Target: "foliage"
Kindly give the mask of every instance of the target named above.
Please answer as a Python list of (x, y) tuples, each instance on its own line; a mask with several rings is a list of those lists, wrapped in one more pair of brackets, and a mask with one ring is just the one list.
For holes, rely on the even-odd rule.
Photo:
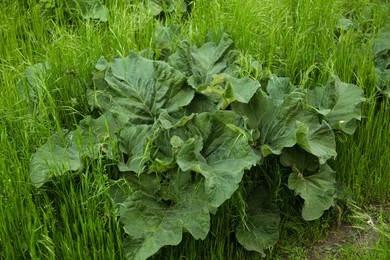
[[(44, 81), (47, 76), (50, 69), (48, 64), (37, 63), (27, 68), (24, 73), (22, 79), (18, 83), (16, 88), (19, 96), (22, 100), (24, 98), (31, 108), (36, 108), (39, 104), (39, 100), (44, 102), (47, 100), (48, 92), (49, 92), (45, 87)], [(42, 112), (37, 109), (37, 114), (42, 114)]]
[(377, 87), (385, 96), (390, 97), (390, 25), (382, 27), (379, 33), (379, 36), (375, 39), (373, 49), (375, 57), (375, 71), (378, 77)]
[(56, 9), (62, 9), (67, 12), (68, 12), (72, 15), (76, 14), (77, 15), (82, 15), (83, 19), (87, 20), (91, 19), (96, 20), (103, 22), (108, 22), (109, 13), (107, 7), (98, 0), (66, 0), (60, 3), (60, 8), (57, 4), (55, 0), (39, 0), (43, 7), (47, 11), (52, 11)]
[(155, 17), (161, 17), (161, 14), (176, 13), (186, 13), (188, 9), (189, 9), (192, 2), (193, 1), (185, 0), (150, 0), (148, 4), (150, 10)]
[[(354, 85), (341, 82), (337, 77), (330, 79), (327, 85), (305, 90), (291, 84), (289, 79), (272, 75), (259, 79), (239, 76), (240, 72), (233, 49), (233, 42), (227, 35), (223, 35), (219, 43), (209, 42), (198, 48), (185, 41), (181, 43), (177, 50), (164, 61), (151, 60), (133, 52), (125, 58), (117, 58), (110, 62), (103, 57), (96, 63), (92, 86), (87, 91), (88, 102), (92, 110), (98, 110), (99, 117), (88, 116), (80, 122), (76, 130), (63, 130), (53, 135), (32, 157), (30, 170), (32, 183), (39, 188), (56, 177), (73, 172), (82, 172), (88, 160), (98, 160), (104, 158), (114, 165), (119, 176), (111, 190), (111, 196), (117, 208), (125, 231), (128, 236), (123, 248), (128, 259), (145, 259), (159, 251), (162, 246), (177, 245), (182, 241), (182, 232), (188, 232), (196, 239), (204, 239), (210, 230), (210, 216), (244, 184), (244, 175), (262, 165), (270, 155), (279, 156), (282, 165), (292, 170), (288, 179), (288, 187), (305, 201), (301, 214), (305, 220), (317, 219), (334, 204), (336, 192), (334, 172), (326, 162), (336, 157), (335, 131), (342, 131), (350, 135), (355, 129), (354, 122), (360, 119), (360, 106), (363, 99), (363, 91)], [(256, 186), (248, 195), (245, 216), (236, 228), (237, 240), (247, 249), (263, 253), (278, 240), (279, 210), (272, 202), (272, 198), (263, 186)]]

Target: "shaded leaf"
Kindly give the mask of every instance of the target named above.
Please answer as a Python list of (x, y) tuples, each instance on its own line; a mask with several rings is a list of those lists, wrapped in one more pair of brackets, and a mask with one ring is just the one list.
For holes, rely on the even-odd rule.
[(249, 169), (256, 164), (258, 158), (252, 150), (248, 143), (248, 136), (243, 132), (229, 126), (228, 122), (234, 125), (239, 118), (235, 113), (228, 111), (221, 111), (218, 113), (204, 113), (197, 116), (190, 122), (186, 126), (186, 131), (177, 131), (175, 134), (185, 141), (178, 151), (177, 158), (177, 163), (184, 172), (190, 170), (202, 174), (205, 178), (206, 192), (211, 205), (218, 208), (224, 201), (230, 198), (240, 183), (245, 169)]
[(102, 22), (107, 22), (109, 17), (109, 13), (108, 8), (104, 5), (98, 0), (68, 0), (67, 3), (67, 7), (71, 10), (73, 10), (80, 11), (84, 19), (89, 20), (89, 19), (93, 19), (98, 20)]
[(327, 124), (326, 120), (319, 124), (319, 120), (317, 116), (309, 114), (302, 117), (301, 121), (297, 121), (298, 127), (297, 135), (296, 136), (297, 140), (297, 144), (306, 151), (318, 157), (319, 161), (321, 164), (325, 163), (328, 159), (333, 158), (333, 159), (337, 156), (336, 147), (336, 143), (334, 134), (331, 127)]
[(308, 152), (314, 154), (319, 158), (321, 163), (325, 163), (328, 159), (336, 157), (336, 144), (334, 138), (334, 134), (330, 126), (325, 122), (321, 122), (315, 113), (306, 109), (305, 99), (306, 93), (291, 84), (288, 78), (279, 78), (273, 75), (269, 79), (265, 86), (255, 94), (248, 104), (236, 103), (232, 104), (233, 111), (236, 111), (247, 119), (248, 126), (259, 133), (257, 141), (261, 152), (264, 158), (270, 154), (281, 155), (283, 148), (292, 147), (297, 144)]
[[(166, 189), (161, 189), (159, 193), (152, 192), (137, 184), (133, 185), (134, 191), (125, 201), (120, 204), (120, 220), (124, 225), (125, 232), (130, 235), (124, 245), (125, 256), (129, 259), (145, 259), (154, 254), (162, 247), (168, 245), (177, 245), (182, 241), (182, 232), (189, 232), (196, 239), (204, 239), (208, 233), (210, 226), (210, 220), (207, 201), (204, 196), (203, 186), (193, 182), (191, 173), (178, 171), (170, 173), (174, 176), (166, 185)], [(150, 183), (151, 178), (156, 179), (157, 183), (159, 179), (156, 175), (151, 175), (147, 176), (141, 175), (138, 183)]]
[(247, 204), (246, 217), (238, 226), (236, 230), (236, 237), (240, 244), (244, 246), (247, 250), (260, 252), (264, 258), (265, 254), (264, 250), (268, 249), (276, 243), (279, 238), (279, 230), (280, 216), (278, 207), (270, 203), (270, 194), (261, 188), (259, 188), (246, 199)]
[[(376, 72), (378, 77), (377, 80), (377, 89), (383, 94), (389, 98), (390, 98), (390, 69), (388, 69), (382, 70), (378, 68), (375, 68), (375, 72)], [(389, 60), (389, 65), (386, 67), (389, 67), (390, 68), (390, 59)]]
[(197, 113), (210, 112), (217, 110), (217, 105), (211, 100), (205, 96), (201, 94), (196, 93), (193, 99), (189, 105), (185, 108), (188, 112), (189, 114), (193, 113)]
[(156, 50), (157, 54), (158, 60), (166, 60), (171, 53), (171, 50), (178, 44), (175, 40), (178, 36), (180, 33), (180, 27), (176, 25), (170, 25), (169, 27), (165, 26), (157, 26), (153, 34), (153, 48)]
[(377, 55), (383, 54), (384, 52), (388, 52), (390, 49), (390, 25), (388, 25), (383, 27), (382, 27), (380, 31), (378, 36), (375, 38), (373, 46), (374, 54)]
[(390, 97), (390, 24), (380, 29), (379, 35), (374, 41), (373, 47), (375, 55), (375, 62), (374, 60), (375, 67), (375, 71), (377, 75), (377, 88), (381, 93), (387, 97)]
[(61, 133), (57, 133), (52, 136), (47, 143), (38, 149), (31, 159), (30, 170), (30, 176), (33, 185), (38, 188), (40, 187), (54, 176), (58, 176), (67, 172), (79, 170), (83, 166), (80, 155), (74, 140), (78, 137), (74, 133), (65, 130)]
[(150, 142), (152, 135), (152, 126), (148, 125), (137, 125), (124, 128), (120, 133), (120, 147), (121, 152), (125, 154), (129, 158), (124, 162), (120, 162), (118, 165), (120, 171), (131, 171), (141, 175), (145, 170), (145, 165), (150, 159), (149, 150), (150, 148), (148, 144)]
[(341, 17), (338, 21), (336, 25), (336, 28), (338, 28), (345, 31), (349, 30), (351, 27), (352, 25), (353, 27), (353, 22), (351, 20), (344, 17)]
[(31, 159), (30, 168), (30, 174), (33, 185), (39, 187), (49, 180), (54, 176), (58, 176), (68, 172), (80, 170), (84, 167), (83, 157), (88, 157), (92, 159), (96, 159), (105, 156), (112, 159), (116, 159), (117, 149), (115, 132), (118, 126), (114, 119), (107, 115), (103, 115), (96, 119), (88, 117), (81, 121), (79, 129), (75, 131), (69, 131), (65, 130), (55, 133), (43, 146), (38, 149)]
[(248, 125), (251, 129), (255, 129), (260, 132), (260, 136), (258, 140), (261, 145), (261, 152), (264, 157), (270, 154), (281, 154), (283, 147), (291, 147), (295, 145), (297, 141), (296, 135), (299, 128), (298, 120), (302, 120), (302, 116), (304, 116), (303, 102), (305, 95), (299, 90), (295, 88), (291, 88), (287, 89), (282, 78), (281, 84), (277, 84), (278, 80), (275, 76), (270, 80), (268, 88), (269, 94), (260, 89), (257, 91), (256, 95), (252, 98), (248, 104), (236, 103), (233, 104), (233, 110), (246, 117)]
[(311, 172), (317, 172), (319, 167), (319, 161), (317, 157), (305, 151), (301, 148), (297, 146), (295, 146), (291, 148), (285, 148), (282, 153), (280, 157), (280, 162), (283, 166), (287, 167), (291, 167), (292, 169), (296, 169), (300, 172), (303, 173), (307, 170)]
[(149, 7), (153, 15), (154, 16), (158, 16), (160, 13), (165, 12), (172, 12), (177, 11), (182, 13), (187, 11), (187, 5), (185, 1), (183, 0), (150, 0), (149, 3)]
[(192, 120), (195, 115), (196, 114), (192, 114), (188, 116), (187, 116), (183, 113), (178, 113), (178, 115), (169, 115), (168, 113), (164, 112), (159, 116), (158, 120), (161, 124), (162, 127), (167, 130), (173, 128), (175, 128), (183, 126), (189, 121)]
[(48, 64), (38, 63), (29, 67), (25, 70), (21, 80), (18, 83), (16, 88), (20, 98), (23, 98), (30, 102), (37, 104), (41, 101), (45, 100), (47, 96), (47, 90), (45, 86), (45, 78), (47, 77), (47, 73), (50, 68)]
[(291, 173), (288, 180), (288, 187), (296, 192), (294, 193), (300, 196), (305, 200), (304, 205), (302, 211), (302, 217), (308, 221), (317, 219), (321, 217), (324, 211), (328, 209), (335, 204), (334, 197), (336, 193), (335, 184), (336, 183), (335, 176), (335, 172), (326, 164), (322, 164), (319, 168), (318, 173), (309, 176), (305, 176), (300, 172), (296, 170)]

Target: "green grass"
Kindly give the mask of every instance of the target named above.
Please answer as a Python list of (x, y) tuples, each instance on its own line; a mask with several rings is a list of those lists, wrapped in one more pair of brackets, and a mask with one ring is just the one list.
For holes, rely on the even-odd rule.
[[(132, 50), (137, 51), (155, 46), (152, 36), (158, 24), (141, 1), (125, 1), (105, 0), (111, 14), (108, 23), (99, 23), (75, 17), (70, 22), (67, 13), (60, 9), (44, 10), (37, 0), (21, 1), (0, 2), (0, 171), (0, 259), (122, 259), (121, 247), (124, 235), (106, 192), (109, 187), (102, 162), (93, 162), (83, 175), (62, 177), (39, 191), (33, 188), (29, 179), (29, 162), (34, 152), (58, 129), (74, 127), (75, 123), (89, 113), (84, 92), (90, 82), (94, 65), (102, 54), (109, 60), (117, 56), (125, 56)], [(207, 39), (218, 40), (224, 31), (229, 33), (235, 42), (235, 46), (246, 54), (242, 63), (248, 67), (250, 56), (260, 61), (261, 69), (249, 72), (259, 75), (271, 72), (290, 77), (293, 82), (308, 88), (325, 83), (331, 75), (337, 75), (344, 81), (357, 84), (364, 89), (367, 99), (362, 109), (363, 117), (354, 136), (338, 135), (338, 156), (333, 165), (348, 197), (360, 208), (357, 212), (365, 212), (371, 203), (389, 204), (390, 178), (390, 102), (376, 93), (371, 43), (381, 27), (390, 22), (390, 5), (379, 1), (357, 1), (249, 0), (244, 4), (238, 0), (197, 0), (188, 18), (177, 16), (167, 17), (165, 23), (181, 24), (181, 33), (176, 40), (186, 39), (198, 45)], [(313, 246), (324, 239), (329, 228), (337, 226), (338, 213), (336, 209), (328, 211), (322, 219), (308, 223), (301, 219), (299, 213), (300, 200), (294, 200), (294, 194), (285, 187), (285, 174), (277, 165), (270, 162), (261, 172), (282, 211), (281, 241), (268, 252), (269, 259), (283, 259), (287, 257), (302, 259), (309, 257)], [(182, 244), (175, 248), (164, 248), (155, 259), (259, 259), (259, 255), (239, 247), (235, 240), (233, 227), (239, 217), (240, 199), (237, 193), (234, 198), (223, 206), (212, 219), (212, 229), (205, 241), (195, 241), (188, 235), (184, 236)], [(378, 242), (369, 248), (359, 249), (352, 245), (343, 246), (335, 255), (341, 259), (387, 259), (389, 250), (389, 212), (383, 210), (373, 216), (379, 221), (374, 226), (380, 234)], [(40, 98), (33, 108), (18, 96), (16, 86), (27, 66), (48, 62), (50, 70), (41, 80)], [(341, 16), (351, 19), (356, 27), (345, 32), (335, 27)], [(353, 215), (342, 200), (343, 216)], [(364, 215), (358, 215), (358, 221), (364, 220)]]

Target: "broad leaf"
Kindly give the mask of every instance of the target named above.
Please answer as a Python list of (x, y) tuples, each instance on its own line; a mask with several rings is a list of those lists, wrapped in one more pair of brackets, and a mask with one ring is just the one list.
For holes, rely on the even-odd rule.
[(32, 158), (30, 166), (30, 174), (32, 183), (36, 188), (40, 187), (54, 176), (57, 176), (65, 173), (69, 171), (75, 171), (81, 168), (83, 164), (82, 163), (78, 149), (75, 140), (77, 137), (74, 133), (65, 130), (61, 133), (57, 133), (52, 136), (46, 144), (39, 148)]
[(278, 77), (275, 75), (271, 75), (266, 83), (263, 87), (264, 87), (264, 91), (266, 91), (270, 97), (280, 101), (285, 99), (285, 97), (294, 92), (302, 93), (303, 95), (302, 91), (291, 83), (289, 78), (283, 77)]
[[(210, 220), (207, 199), (206, 201), (203, 185), (192, 181), (192, 177), (190, 172), (177, 171), (171, 172), (172, 178), (163, 184), (162, 189), (158, 192), (143, 187), (143, 184), (160, 180), (157, 175), (141, 175), (139, 181), (141, 185), (136, 184), (132, 186), (134, 191), (125, 201), (120, 204), (120, 221), (123, 223), (125, 231), (129, 236), (126, 240), (124, 247), (125, 254), (128, 259), (133, 259), (137, 260), (146, 259), (154, 254), (162, 247), (168, 245), (177, 245), (182, 241), (182, 232), (189, 232), (196, 239), (204, 239), (208, 233), (210, 226)], [(132, 178), (133, 183), (137, 181)]]
[(365, 100), (362, 89), (355, 85), (342, 82), (337, 76), (333, 80), (329, 81), (325, 87), (317, 87), (313, 90), (309, 90), (307, 96), (308, 104), (318, 113), (324, 116), (324, 120), (328, 122), (334, 129), (341, 130), (349, 134), (353, 134), (356, 128), (355, 121), (361, 119), (361, 103)]
[(188, 42), (183, 42), (179, 47), (177, 52), (169, 57), (169, 64), (181, 71), (188, 77), (188, 82), (193, 88), (197, 89), (199, 85), (208, 84), (212, 81), (213, 75), (221, 73), (227, 68), (228, 53), (233, 45), (233, 42), (225, 33), (217, 46), (214, 42), (208, 42), (199, 48), (193, 47), (191, 48)]
[(377, 89), (383, 94), (388, 97), (390, 97), (390, 24), (380, 29), (379, 36), (375, 39), (373, 48), (375, 53), (375, 62), (374, 60), (375, 67), (375, 71), (377, 75)]
[(299, 170), (294, 170), (290, 175), (288, 181), (288, 187), (296, 192), (294, 193), (300, 196), (305, 200), (304, 205), (302, 211), (302, 217), (308, 221), (317, 219), (321, 217), (324, 211), (328, 209), (334, 205), (334, 198), (336, 193), (335, 184), (336, 183), (335, 176), (335, 172), (326, 164), (322, 164), (319, 168), (318, 173), (308, 176), (304, 176)]
[(153, 50), (155, 50), (156, 54), (154, 57), (159, 59), (157, 60), (166, 60), (171, 53), (171, 50), (177, 45), (177, 41), (176, 40), (180, 34), (180, 26), (172, 24), (169, 27), (160, 25), (161, 26), (157, 26), (153, 34)]
[(275, 244), (279, 238), (279, 230), (280, 216), (278, 207), (270, 203), (270, 194), (258, 188), (258, 191), (254, 192), (247, 198), (246, 202), (247, 204), (246, 217), (238, 226), (236, 232), (236, 237), (240, 244), (244, 246), (248, 250), (260, 252), (264, 258), (265, 256), (264, 250), (269, 248)]
[(144, 173), (145, 169), (145, 165), (150, 159), (149, 149), (150, 150), (149, 144), (151, 140), (153, 128), (149, 125), (136, 125), (124, 128), (120, 133), (120, 147), (121, 152), (125, 154), (128, 159), (124, 162), (120, 162), (118, 165), (120, 171), (132, 171), (138, 174)]
[(320, 165), (317, 157), (305, 151), (301, 148), (297, 146), (295, 146), (291, 148), (285, 148), (282, 153), (280, 157), (280, 162), (283, 166), (288, 167), (295, 169), (304, 174), (305, 174), (305, 171), (310, 171), (308, 172), (314, 173), (318, 172), (318, 169)]
[(78, 136), (77, 141), (78, 148), (82, 154), (90, 157), (91, 158), (97, 158), (101, 155), (104, 155), (111, 159), (116, 159), (117, 149), (117, 141), (116, 134), (121, 127), (121, 123), (119, 122), (108, 113), (106, 113), (95, 119), (89, 116), (79, 122), (79, 128), (76, 132)]
[(390, 98), (390, 62), (390, 58), (388, 58), (388, 65), (385, 67), (389, 68), (389, 69), (385, 69), (375, 68), (375, 72), (377, 73), (377, 89), (383, 94), (387, 97)]
[(302, 148), (308, 152), (318, 157), (321, 164), (325, 163), (328, 159), (333, 158), (333, 159), (337, 156), (336, 147), (336, 143), (334, 134), (331, 127), (324, 121), (320, 124), (318, 117), (309, 113), (305, 113), (305, 117), (297, 121), (298, 127), (297, 136), (297, 144)]
[(36, 104), (46, 98), (47, 92), (48, 91), (45, 87), (45, 78), (47, 77), (47, 73), (49, 68), (48, 64), (37, 63), (29, 67), (24, 71), (23, 78), (18, 82), (17, 87), (17, 91), (20, 98), (24, 98), (28, 101), (30, 101)]
[[(232, 90), (234, 101), (236, 100), (237, 101), (243, 103), (248, 103), (260, 86), (260, 83), (248, 77), (237, 79), (239, 78), (236, 78), (232, 77), (228, 79), (228, 83)], [(229, 104), (231, 103), (233, 102), (229, 102)]]
[(296, 89), (287, 90), (285, 94), (285, 84), (274, 84), (274, 78), (269, 83), (269, 94), (260, 89), (248, 104), (236, 103), (233, 104), (233, 110), (246, 117), (248, 124), (251, 129), (257, 129), (260, 133), (260, 137), (258, 140), (261, 146), (261, 151), (264, 157), (270, 154), (281, 154), (283, 147), (291, 147), (297, 143), (296, 134), (299, 127), (298, 122), (304, 113), (303, 108), (303, 104), (304, 94), (300, 91)]
[(374, 53), (376, 56), (387, 52), (390, 50), (390, 25), (388, 25), (381, 28), (381, 29), (378, 36), (374, 41), (373, 47)]
[(245, 169), (249, 169), (257, 163), (258, 158), (253, 151), (248, 142), (248, 137), (246, 133), (234, 127), (229, 127), (229, 124), (235, 125), (239, 118), (235, 113), (227, 111), (219, 111), (221, 112), (211, 114), (207, 113), (200, 114), (187, 124), (185, 129), (179, 129), (173, 133), (185, 141), (179, 149), (177, 156), (177, 163), (184, 172), (190, 170), (202, 174), (205, 178), (206, 192), (211, 205), (218, 208), (223, 202), (231, 197), (241, 181)]
[(169, 130), (170, 129), (179, 127), (183, 126), (188, 122), (194, 118), (195, 114), (192, 114), (188, 116), (187, 116), (182, 112), (180, 112), (176, 115), (169, 115), (169, 114), (165, 112), (159, 115), (158, 121), (161, 125), (163, 129)]
[(177, 11), (182, 13), (187, 11), (187, 5), (185, 0), (150, 0), (149, 3), (149, 7), (153, 15), (156, 16), (163, 12), (172, 12)]
[(249, 127), (259, 132), (259, 137), (257, 141), (259, 143), (261, 152), (264, 157), (270, 154), (274, 154), (278, 155), (282, 153), (283, 148), (291, 147), (297, 144), (307, 151), (317, 156), (323, 164), (327, 159), (336, 157), (334, 135), (329, 125), (325, 122), (320, 123), (319, 119), (313, 112), (306, 110), (304, 101), (306, 96), (304, 92), (291, 84), (288, 78), (279, 78), (272, 75), (265, 87), (266, 92), (260, 88), (248, 104), (232, 103), (233, 109), (246, 118)]
[[(194, 95), (194, 91), (185, 84), (186, 79), (184, 75), (167, 64), (163, 62), (148, 60), (132, 52), (129, 56), (121, 59), (116, 59), (108, 65), (104, 73), (104, 77), (105, 83), (101, 81), (99, 76), (96, 77), (96, 85), (94, 90), (89, 92), (89, 99), (92, 105), (111, 113), (122, 122), (127, 122), (135, 124), (152, 124), (162, 111), (173, 112), (184, 106), (189, 104)], [(98, 66), (104, 68), (103, 63), (99, 61)]]
[(69, 131), (65, 130), (56, 133), (48, 140), (46, 144), (39, 148), (32, 158), (30, 166), (30, 174), (33, 185), (39, 187), (49, 180), (54, 176), (58, 176), (70, 171), (75, 171), (83, 168), (83, 157), (88, 157), (92, 159), (96, 159), (105, 156), (112, 159), (116, 159), (117, 151), (117, 141), (114, 133), (117, 129), (118, 125), (116, 121), (108, 115), (103, 115), (96, 119), (88, 117), (81, 121), (79, 129), (75, 131)]
[(351, 20), (344, 17), (340, 17), (336, 25), (336, 28), (338, 28), (342, 30), (347, 31), (354, 25), (352, 21)]
[(218, 104), (217, 109), (225, 110), (230, 104), (236, 101), (243, 103), (248, 103), (260, 86), (259, 82), (252, 79), (248, 77), (239, 79), (224, 73), (213, 75), (213, 79), (210, 84), (202, 85), (198, 88), (198, 91), (208, 97), (209, 99)]
[(189, 114), (193, 113), (197, 113), (210, 112), (217, 110), (217, 104), (216, 104), (211, 100), (207, 97), (201, 94), (197, 93), (196, 93), (193, 99), (189, 105), (185, 108), (188, 112)]
[(98, 0), (68, 0), (67, 3), (67, 7), (71, 10), (73, 10), (80, 11), (84, 19), (89, 20), (89, 19), (93, 19), (98, 20), (102, 22), (107, 22), (109, 17), (109, 13), (108, 8), (104, 5)]

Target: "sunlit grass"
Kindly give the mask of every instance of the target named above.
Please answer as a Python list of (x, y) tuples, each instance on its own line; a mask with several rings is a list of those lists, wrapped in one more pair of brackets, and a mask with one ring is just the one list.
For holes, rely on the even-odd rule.
[[(36, 1), (5, 1), (0, 4), (0, 166), (0, 259), (122, 259), (121, 244), (124, 235), (106, 192), (108, 183), (104, 169), (98, 162), (91, 162), (91, 167), (82, 174), (60, 178), (39, 191), (32, 187), (29, 178), (29, 162), (33, 153), (58, 129), (71, 128), (89, 112), (84, 91), (91, 82), (91, 75), (97, 59), (103, 55), (109, 60), (118, 56), (125, 56), (132, 50), (138, 51), (147, 48), (154, 48), (153, 31), (159, 24), (141, 1), (104, 1), (110, 10), (110, 18), (106, 24), (75, 17), (70, 22), (64, 11), (56, 10), (51, 15)], [(168, 17), (162, 25), (180, 24), (180, 37), (198, 45), (208, 39), (217, 41), (224, 31), (231, 35), (237, 48), (247, 55), (257, 59), (261, 66), (257, 74), (277, 73), (291, 78), (294, 83), (308, 88), (325, 83), (333, 74), (345, 81), (355, 83), (364, 89), (367, 99), (363, 107), (363, 118), (354, 136), (338, 135), (338, 156), (333, 165), (348, 197), (362, 208), (373, 202), (388, 203), (390, 182), (390, 114), (389, 101), (377, 93), (370, 49), (372, 41), (381, 26), (389, 22), (390, 7), (381, 1), (315, 1), (289, 0), (270, 1), (249, 0), (244, 3), (238, 0), (197, 0), (188, 18), (176, 16)], [(338, 210), (331, 210), (320, 220), (308, 223), (301, 219), (299, 213), (300, 201), (294, 201), (294, 194), (285, 185), (283, 170), (270, 163), (260, 173), (267, 182), (276, 202), (282, 209), (281, 241), (269, 251), (269, 258), (308, 257), (310, 246), (322, 239), (327, 228), (337, 226)], [(238, 247), (234, 234), (234, 226), (244, 205), (238, 193), (212, 217), (212, 230), (205, 241), (196, 241), (188, 235), (184, 236), (182, 244), (175, 249), (165, 247), (155, 259), (179, 259), (182, 255), (189, 259), (259, 259), (259, 254)], [(45, 95), (33, 107), (18, 96), (16, 86), (26, 68), (37, 63), (48, 63), (51, 69), (40, 82)], [(338, 253), (340, 258), (369, 257), (373, 259), (389, 258), (388, 213), (383, 211), (376, 226), (381, 236), (375, 247), (362, 252), (351, 246)], [(341, 16), (352, 19), (354, 27), (345, 32), (335, 27)]]

